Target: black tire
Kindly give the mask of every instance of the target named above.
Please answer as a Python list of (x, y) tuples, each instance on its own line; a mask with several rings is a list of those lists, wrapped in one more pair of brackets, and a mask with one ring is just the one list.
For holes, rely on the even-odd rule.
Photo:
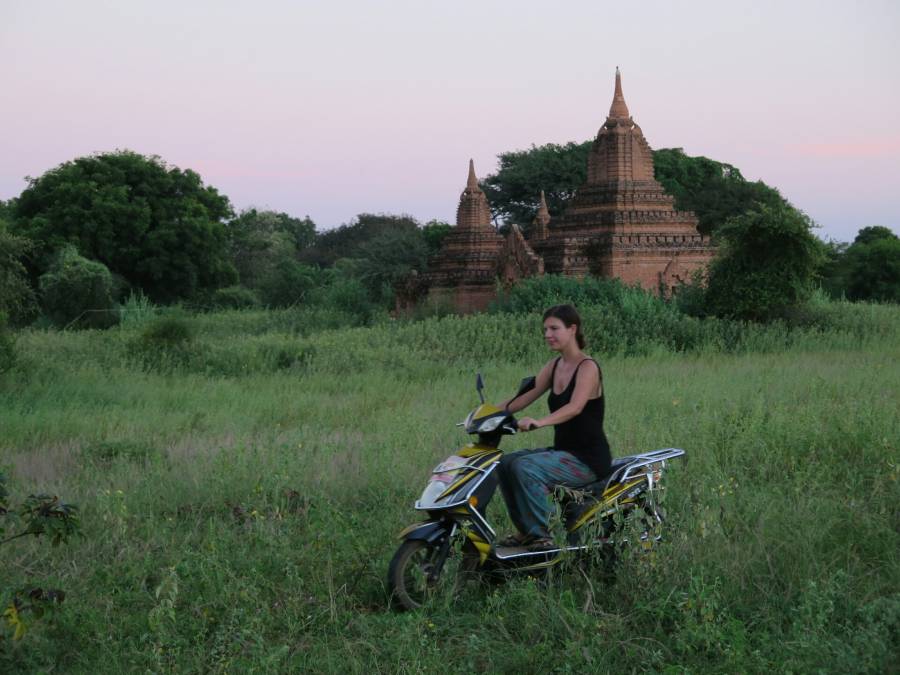
[(388, 587), (391, 594), (391, 600), (395, 607), (402, 610), (414, 610), (421, 607), (437, 585), (438, 579), (433, 578), (434, 559), (439, 549), (439, 545), (420, 540), (407, 540), (402, 543), (391, 560), (388, 571)]
[(388, 571), (388, 586), (393, 606), (401, 610), (414, 610), (420, 608), (441, 586), (453, 586), (452, 592), (458, 592), (466, 582), (477, 578), (480, 567), (480, 560), (477, 550), (468, 542), (464, 542), (461, 551), (451, 548), (438, 576), (434, 576), (434, 566), (441, 547), (440, 542), (430, 543), (420, 540), (408, 540), (402, 543), (391, 560)]

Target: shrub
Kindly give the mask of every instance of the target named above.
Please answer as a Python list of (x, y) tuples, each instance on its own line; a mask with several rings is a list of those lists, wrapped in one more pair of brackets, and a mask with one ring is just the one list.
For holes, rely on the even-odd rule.
[(7, 318), (5, 314), (0, 311), (0, 374), (10, 370), (14, 364), (16, 359), (15, 344), (13, 339), (7, 327)]
[(31, 242), (25, 238), (17, 236), (7, 230), (6, 223), (0, 219), (0, 312), (5, 312), (11, 323), (20, 325), (26, 323), (35, 316), (37, 307), (35, 294), (29, 281), (27, 271), (22, 261), (32, 248)]
[(42, 307), (47, 318), (57, 327), (106, 328), (117, 323), (118, 319), (114, 295), (114, 280), (105, 265), (82, 257), (72, 245), (62, 247), (50, 268), (39, 280)]
[(338, 275), (327, 285), (316, 290), (312, 295), (311, 301), (315, 305), (340, 313), (349, 314), (356, 318), (359, 325), (366, 324), (377, 309), (370, 299), (367, 288), (358, 279), (342, 275)]
[(123, 326), (128, 326), (139, 325), (151, 319), (157, 315), (157, 308), (143, 292), (137, 291), (136, 293), (132, 292), (127, 299), (119, 308), (120, 324)]
[(706, 304), (709, 311), (720, 317), (759, 321), (768, 321), (786, 316), (790, 309), (803, 304), (810, 295), (816, 273), (824, 257), (824, 247), (811, 232), (812, 224), (808, 217), (789, 206), (766, 206), (760, 203), (756, 209), (731, 219), (719, 228), (717, 233), (721, 238), (720, 250), (709, 270)]
[(165, 371), (184, 367), (197, 355), (194, 343), (194, 331), (188, 322), (181, 318), (173, 316), (159, 318), (149, 323), (139, 336), (131, 345), (131, 353), (142, 366), (148, 369)]
[(260, 300), (256, 293), (250, 289), (239, 285), (222, 288), (217, 290), (212, 294), (211, 301), (212, 306), (217, 309), (247, 309), (258, 308), (260, 305)]
[(274, 267), (261, 281), (259, 287), (259, 292), (262, 302), (268, 307), (289, 307), (303, 302), (309, 291), (316, 285), (317, 271), (313, 268), (290, 259), (282, 259)]
[(577, 307), (592, 305), (609, 305), (620, 306), (627, 287), (618, 279), (591, 277), (580, 279), (558, 275), (546, 275), (526, 279), (500, 294), (490, 307), (491, 311), (513, 313), (541, 312), (551, 306), (559, 304), (571, 304)]

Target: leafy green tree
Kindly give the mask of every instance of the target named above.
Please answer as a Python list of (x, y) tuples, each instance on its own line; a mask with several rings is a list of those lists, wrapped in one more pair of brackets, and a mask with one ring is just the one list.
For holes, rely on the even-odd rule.
[(47, 317), (58, 327), (106, 328), (118, 322), (119, 315), (116, 309), (114, 282), (109, 270), (101, 263), (87, 259), (78, 254), (74, 246), (68, 245), (61, 249), (47, 272), (40, 277), (39, 282), (42, 308)]
[(822, 244), (813, 234), (811, 221), (806, 215), (787, 205), (770, 206), (760, 203), (755, 209), (730, 219), (718, 229), (719, 251), (709, 270), (706, 304), (711, 313), (721, 317), (759, 321), (766, 321), (781, 317), (807, 300), (824, 256)]
[(262, 303), (271, 307), (286, 307), (303, 303), (309, 291), (318, 285), (320, 275), (319, 270), (311, 266), (303, 264), (289, 258), (282, 258), (260, 280), (258, 288)]
[[(537, 212), (540, 192), (544, 190), (551, 217), (560, 215), (576, 190), (586, 179), (587, 160), (592, 141), (578, 144), (532, 146), (529, 150), (509, 152), (500, 154), (498, 172), (485, 177), (481, 184), (490, 202), (495, 221), (515, 222), (527, 231)], [(760, 203), (774, 206), (787, 204), (778, 191), (760, 182), (747, 181), (736, 167), (703, 157), (690, 157), (679, 148), (654, 151), (654, 165), (656, 178), (675, 199), (676, 209), (696, 211), (699, 221), (699, 231), (708, 235), (729, 218), (738, 215)]]
[(898, 238), (891, 229), (883, 226), (870, 226), (860, 229), (854, 240), (853, 245), (866, 245), (874, 243), (881, 240), (895, 240)]
[(319, 233), (313, 246), (300, 253), (300, 260), (322, 267), (332, 267), (337, 260), (344, 258), (358, 259), (366, 257), (366, 250), (370, 241), (377, 236), (389, 231), (404, 231), (420, 233), (418, 221), (407, 215), (375, 214), (361, 213), (351, 223), (342, 225), (334, 229)]
[(0, 310), (0, 375), (11, 369), (15, 365), (17, 358), (15, 343), (13, 338), (7, 326), (7, 316)]
[(393, 304), (394, 286), (414, 271), (419, 272), (424, 270), (427, 264), (428, 248), (420, 230), (408, 229), (386, 230), (371, 239), (366, 246), (365, 257), (359, 259), (354, 271), (369, 291), (372, 297), (384, 305)]
[(862, 228), (852, 244), (847, 249), (845, 257), (846, 281), (846, 296), (852, 300), (871, 300), (883, 302), (900, 302), (900, 239), (890, 229), (879, 226)]
[(747, 181), (736, 167), (700, 156), (696, 157), (687, 156), (680, 148), (655, 150), (653, 155), (655, 176), (669, 194), (675, 198), (676, 209), (695, 211), (699, 219), (698, 230), (704, 234), (711, 234), (729, 218), (754, 208), (755, 204), (761, 203), (775, 208), (788, 204), (777, 190), (760, 181)]
[(530, 149), (503, 153), (498, 156), (499, 168), (496, 173), (488, 175), (480, 182), (490, 203), (494, 222), (516, 223), (526, 231), (537, 213), (540, 191), (544, 191), (551, 217), (561, 214), (577, 189), (586, 179), (587, 161), (592, 141), (581, 143), (570, 142), (564, 145), (550, 144), (539, 146), (532, 145)]
[(198, 290), (213, 289), (236, 281), (236, 272), (228, 258), (224, 220), (233, 214), (228, 199), (211, 186), (205, 186), (196, 172), (167, 166), (159, 157), (146, 157), (130, 151), (119, 151), (79, 158), (65, 163), (36, 178), (28, 178), (28, 186), (14, 203), (13, 215), (16, 232), (35, 242), (38, 273), (47, 270), (55, 250), (72, 243), (87, 258), (98, 261), (158, 303), (192, 297)]
[(0, 214), (0, 312), (6, 313), (13, 324), (24, 324), (35, 315), (37, 307), (36, 298), (24, 261), (33, 246), (30, 240), (16, 235), (9, 231), (8, 226)]
[(237, 269), (242, 284), (250, 288), (257, 288), (267, 271), (284, 259), (295, 259), (299, 252), (309, 247), (316, 241), (316, 226), (308, 216), (302, 219), (292, 217), (285, 213), (247, 209), (227, 224), (228, 246), (231, 258)]
[(447, 222), (436, 220), (431, 220), (422, 227), (422, 234), (429, 257), (436, 254), (440, 251), (444, 239), (452, 230), (452, 226)]

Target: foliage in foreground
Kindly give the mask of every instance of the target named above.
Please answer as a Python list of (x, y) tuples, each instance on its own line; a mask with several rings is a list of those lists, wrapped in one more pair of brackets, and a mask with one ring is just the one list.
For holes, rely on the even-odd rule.
[[(46, 537), (54, 548), (67, 541), (81, 530), (77, 506), (60, 501), (58, 497), (45, 494), (31, 494), (19, 504), (10, 504), (6, 475), (0, 470), (0, 546), (8, 545), (23, 537)], [(65, 594), (62, 590), (37, 588), (29, 583), (13, 592), (3, 612), (2, 616), (12, 633), (11, 638), (15, 641), (21, 640), (33, 622), (40, 619), (48, 612), (54, 611), (65, 599)], [(0, 633), (0, 655), (4, 650), (5, 635)], [(8, 573), (6, 560), (0, 559), (0, 568)]]

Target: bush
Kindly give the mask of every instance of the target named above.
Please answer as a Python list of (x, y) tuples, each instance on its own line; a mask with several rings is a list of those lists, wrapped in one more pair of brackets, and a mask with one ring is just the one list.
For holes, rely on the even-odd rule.
[(824, 259), (824, 247), (811, 231), (812, 224), (809, 218), (790, 206), (767, 206), (760, 203), (757, 208), (727, 221), (717, 232), (721, 239), (720, 249), (709, 269), (706, 303), (709, 312), (720, 317), (764, 322), (784, 317), (790, 310), (803, 304), (810, 296), (817, 271)]
[(371, 300), (367, 289), (359, 279), (341, 275), (339, 275), (332, 279), (331, 283), (314, 291), (311, 298), (312, 304), (340, 313), (351, 315), (357, 319), (358, 325), (362, 325), (368, 322), (377, 308)]
[(621, 306), (627, 287), (619, 279), (592, 277), (581, 279), (558, 275), (546, 275), (526, 279), (498, 295), (497, 299), (491, 304), (490, 312), (518, 313), (541, 312), (553, 305), (562, 304), (570, 304), (580, 307), (591, 305), (604, 305)]
[(128, 326), (139, 325), (151, 319), (157, 315), (157, 309), (150, 299), (140, 291), (136, 293), (131, 293), (128, 298), (119, 308), (120, 324), (123, 326)]
[(167, 371), (184, 367), (196, 356), (195, 337), (193, 329), (187, 321), (179, 317), (170, 316), (157, 319), (147, 325), (140, 335), (131, 345), (131, 354), (146, 369)]
[(216, 309), (247, 309), (258, 308), (260, 305), (260, 300), (256, 293), (250, 289), (239, 285), (222, 288), (217, 290), (212, 294), (211, 301), (212, 306)]
[(259, 292), (262, 302), (268, 307), (288, 307), (302, 303), (311, 289), (315, 286), (318, 274), (316, 269), (289, 259), (282, 259), (274, 267), (261, 281), (259, 287)]
[(22, 261), (32, 248), (31, 242), (8, 231), (5, 223), (0, 219), (0, 312), (6, 313), (11, 323), (19, 325), (26, 323), (35, 316), (37, 307), (35, 294), (29, 281), (27, 271)]
[(5, 314), (0, 311), (0, 374), (10, 370), (15, 363), (16, 358), (15, 345), (14, 341), (7, 327), (7, 318)]
[(118, 322), (114, 292), (114, 280), (109, 270), (101, 263), (89, 260), (81, 256), (72, 245), (61, 248), (49, 270), (39, 278), (42, 308), (48, 319), (57, 327), (106, 328)]

